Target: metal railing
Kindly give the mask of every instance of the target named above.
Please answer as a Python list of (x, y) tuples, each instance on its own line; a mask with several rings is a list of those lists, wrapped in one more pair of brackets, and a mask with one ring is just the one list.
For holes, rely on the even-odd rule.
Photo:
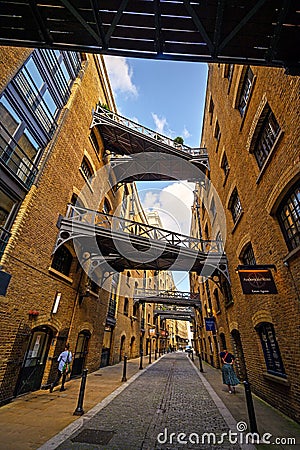
[(101, 122), (101, 118), (108, 121), (113, 122), (119, 125), (127, 128), (133, 132), (138, 133), (145, 137), (150, 138), (156, 141), (160, 144), (164, 144), (181, 151), (188, 155), (196, 157), (199, 156), (207, 156), (207, 150), (204, 148), (192, 148), (183, 144), (181, 144), (168, 137), (167, 137), (133, 121), (118, 114), (105, 108), (98, 104), (93, 114), (93, 121), (92, 126), (97, 125), (97, 120)]
[(38, 170), (37, 166), (30, 160), (28, 156), (22, 148), (18, 144), (10, 134), (3, 124), (0, 123), (0, 162), (6, 166), (10, 172), (12, 172), (22, 183), (25, 187), (29, 189), (33, 183)]
[(184, 300), (200, 300), (200, 294), (198, 293), (192, 294), (194, 293), (179, 291), (168, 290), (150, 289), (136, 288), (134, 291), (134, 298), (142, 298), (153, 297), (170, 298)]
[(201, 251), (207, 253), (222, 254), (224, 253), (222, 241), (216, 240), (206, 240), (200, 239), (186, 235), (156, 227), (148, 224), (142, 223), (119, 217), (72, 205), (68, 205), (66, 218), (71, 219), (74, 223), (79, 222), (96, 228), (102, 229), (100, 228), (110, 229), (112, 233), (128, 233), (136, 237), (145, 238), (151, 241), (160, 241), (166, 244), (177, 246), (191, 250)]

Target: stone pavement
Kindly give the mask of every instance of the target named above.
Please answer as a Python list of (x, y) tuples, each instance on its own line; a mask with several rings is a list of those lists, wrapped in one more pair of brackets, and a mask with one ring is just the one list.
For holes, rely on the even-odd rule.
[[(237, 432), (237, 422), (248, 423), (247, 413), (243, 386), (239, 386), (236, 395), (229, 395), (221, 383), (221, 372), (205, 364), (203, 375), (197, 369), (198, 357), (194, 366), (185, 353), (178, 352), (164, 356), (151, 365), (147, 365), (148, 357), (144, 358), (144, 370), (138, 370), (139, 360), (128, 360), (127, 382), (121, 383), (123, 364), (107, 367), (88, 375), (84, 404), (85, 414), (79, 418), (73, 415), (77, 402), (80, 380), (72, 380), (66, 384), (67, 392), (60, 393), (58, 389), (51, 394), (47, 391), (39, 391), (23, 396), (0, 408), (0, 450), (23, 450), (32, 449), (49, 450), (57, 448), (64, 449), (146, 450), (191, 448), (196, 449), (235, 449), (240, 447), (228, 441), (228, 431)], [(300, 427), (254, 396), (254, 402), (258, 427), (260, 434), (268, 432), (274, 437), (296, 437), (297, 445), (272, 445), (272, 449), (300, 449)], [(206, 432), (216, 433), (216, 438), (220, 440), (222, 432), (227, 434), (222, 443), (214, 445), (212, 440), (208, 443), (208, 435), (203, 445), (194, 443)], [(271, 446), (259, 444), (256, 448), (263, 450)], [(250, 450), (253, 446), (241, 444), (241, 448)], [(182, 444), (177, 442), (188, 438), (190, 442)], [(178, 434), (185, 433), (186, 437)]]

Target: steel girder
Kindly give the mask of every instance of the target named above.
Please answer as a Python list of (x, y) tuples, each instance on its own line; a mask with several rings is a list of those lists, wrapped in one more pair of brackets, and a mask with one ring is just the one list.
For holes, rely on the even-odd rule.
[(67, 0), (5, 0), (0, 2), (0, 43), (4, 45), (49, 48), (155, 59), (261, 65), (286, 68), (289, 74), (299, 74), (299, 52), (295, 46), (299, 39), (299, 14), (297, 0), (220, 0), (202, 1), (180, 0), (92, 0), (88, 2), (84, 0), (71, 1)]

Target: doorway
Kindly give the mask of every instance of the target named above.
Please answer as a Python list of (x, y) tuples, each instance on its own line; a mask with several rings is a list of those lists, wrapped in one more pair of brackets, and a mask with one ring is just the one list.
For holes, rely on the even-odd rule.
[(234, 352), (236, 357), (236, 365), (238, 378), (242, 381), (246, 380), (247, 378), (247, 374), (244, 355), (243, 350), (240, 334), (238, 330), (234, 329), (235, 330), (232, 330), (231, 334), (233, 341)]
[(29, 343), (20, 372), (14, 394), (16, 396), (29, 392), (35, 391), (40, 389), (44, 372), (46, 362), (53, 333), (51, 329), (47, 327), (39, 327), (32, 331)]
[(86, 357), (88, 353), (88, 347), (90, 336), (90, 332), (85, 330), (79, 333), (78, 337), (75, 351), (74, 356), (72, 368), (71, 377), (75, 377), (76, 376), (81, 375), (85, 365)]

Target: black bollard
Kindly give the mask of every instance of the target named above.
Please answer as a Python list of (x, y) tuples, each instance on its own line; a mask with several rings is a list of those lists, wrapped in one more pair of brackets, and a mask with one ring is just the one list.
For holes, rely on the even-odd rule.
[(83, 402), (85, 389), (86, 381), (88, 370), (89, 369), (84, 369), (82, 375), (81, 383), (80, 388), (79, 394), (77, 407), (73, 414), (74, 415), (80, 415), (80, 416), (84, 414), (83, 406)]
[(139, 370), (143, 369), (143, 350), (141, 350), (140, 353), (140, 361)]
[(199, 360), (199, 364), (200, 372), (203, 372), (203, 367), (202, 360), (200, 352), (198, 354)]
[(125, 382), (127, 381), (126, 375), (127, 363), (127, 361), (128, 357), (125, 354), (124, 358), (123, 373), (122, 380), (120, 381)]
[(253, 434), (258, 432), (257, 427), (255, 412), (253, 402), (251, 391), (250, 384), (246, 379), (243, 383), (245, 388), (246, 401), (247, 403), (248, 414), (250, 425), (250, 430)]
[(191, 354), (191, 358), (194, 363), (194, 354), (192, 349)]

